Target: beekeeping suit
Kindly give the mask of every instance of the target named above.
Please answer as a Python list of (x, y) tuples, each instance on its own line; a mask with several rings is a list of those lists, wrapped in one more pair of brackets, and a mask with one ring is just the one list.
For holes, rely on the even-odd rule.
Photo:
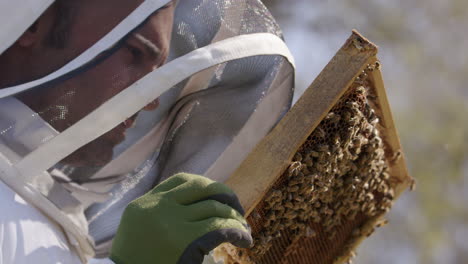
[[(102, 16), (101, 12), (121, 12), (110, 28), (92, 40), (92, 44), (46, 74), (32, 80), (14, 82), (0, 87), (0, 205), (3, 212), (0, 216), (1, 263), (85, 263), (92, 257), (107, 257), (123, 213), (128, 203), (143, 195), (163, 181), (180, 172), (202, 175), (219, 182), (224, 182), (257, 142), (268, 133), (289, 108), (292, 99), (294, 72), (293, 60), (271, 15), (259, 0), (187, 0), (173, 1), (170, 37), (165, 38), (158, 27), (162, 22), (156, 18), (171, 2), (167, 0), (142, 0), (135, 6), (122, 11), (117, 2), (105, 9), (96, 9), (94, 17)], [(51, 0), (0, 0), (0, 19), (5, 21), (0, 36), (0, 52), (6, 54), (15, 43), (55, 1)], [(152, 67), (141, 70), (134, 59), (145, 60), (150, 56), (155, 56)], [(92, 21), (80, 21), (81, 25), (98, 29), (101, 25)], [(132, 50), (133, 43), (146, 51)], [(113, 261), (102, 259), (103, 264)]]

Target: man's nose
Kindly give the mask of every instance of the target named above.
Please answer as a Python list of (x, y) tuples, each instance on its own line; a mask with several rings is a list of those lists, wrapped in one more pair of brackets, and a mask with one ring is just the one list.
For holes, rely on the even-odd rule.
[(142, 59), (142, 70), (143, 70), (145, 75), (157, 69), (161, 66), (161, 59), (159, 54), (158, 56), (151, 54), (145, 54)]

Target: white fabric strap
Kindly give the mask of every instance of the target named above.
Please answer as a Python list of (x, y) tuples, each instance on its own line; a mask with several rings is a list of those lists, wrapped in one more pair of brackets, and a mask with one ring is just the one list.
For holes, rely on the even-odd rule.
[(0, 21), (1, 25), (0, 38), (0, 55), (13, 44), (41, 15), (55, 0), (0, 0)]
[[(112, 30), (92, 46), (66, 65), (54, 72), (37, 80), (22, 84), (17, 86), (6, 88), (0, 90), (0, 98), (2, 98), (16, 94), (30, 89), (60, 77), (82, 66), (91, 61), (103, 52), (110, 48), (148, 18), (152, 14), (160, 8), (167, 4), (171, 0), (146, 0)], [(38, 0), (28, 0), (30, 1), (21, 0), (21, 2), (33, 2)], [(37, 2), (45, 2), (43, 0)], [(0, 0), (2, 2), (7, 0)], [(3, 15), (3, 11), (0, 14)], [(2, 36), (4, 35), (2, 31)]]
[(81, 259), (83, 261), (90, 256), (94, 256), (93, 243), (85, 229), (81, 228), (57, 207), (43, 195), (38, 190), (26, 183), (26, 179), (13, 167), (8, 162), (6, 158), (0, 153), (0, 179), (26, 201), (40, 210), (46, 215), (58, 223), (64, 230), (70, 240), (71, 244), (76, 247), (77, 253)]
[(81, 147), (107, 132), (157, 98), (163, 93), (185, 79), (200, 71), (221, 63), (242, 58), (259, 55), (279, 55), (284, 57), (294, 66), (293, 57), (284, 42), (278, 36), (268, 33), (258, 33), (238, 36), (218, 42), (196, 50), (172, 61), (149, 74), (115, 96), (78, 122), (39, 148), (32, 152), (14, 166), (25, 176), (29, 177), (48, 169)]

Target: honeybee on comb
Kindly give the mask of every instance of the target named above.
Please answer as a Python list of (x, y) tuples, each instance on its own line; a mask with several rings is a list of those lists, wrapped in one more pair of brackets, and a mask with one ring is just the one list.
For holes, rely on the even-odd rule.
[[(226, 183), (235, 190), (247, 212), (247, 219), (252, 228), (254, 243), (251, 249), (238, 249), (229, 244), (224, 244), (216, 250), (215, 255), (226, 263), (344, 263), (350, 260), (358, 243), (371, 234), (375, 228), (383, 225), (382, 216), (389, 211), (395, 199), (412, 181), (408, 175), (384, 90), (380, 72), (381, 64), (376, 58), (377, 47), (354, 31), (352, 35), (297, 103), (270, 134), (262, 140)], [(242, 175), (254, 175), (258, 182), (249, 181), (250, 188)], [(260, 153), (268, 153), (262, 160)]]

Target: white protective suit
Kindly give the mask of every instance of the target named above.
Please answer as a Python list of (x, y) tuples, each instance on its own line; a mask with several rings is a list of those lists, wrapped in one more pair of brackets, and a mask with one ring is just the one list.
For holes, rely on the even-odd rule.
[[(37, 80), (11, 87), (0, 87), (0, 209), (4, 212), (0, 216), (0, 264), (13, 263), (79, 263), (89, 261), (93, 256), (101, 258), (98, 263), (112, 263), (107, 257), (123, 211), (128, 203), (147, 192), (160, 182), (178, 172), (196, 173), (223, 182), (235, 169), (259, 140), (267, 134), (290, 107), (294, 82), (294, 64), (292, 56), (283, 41), (280, 29), (260, 0), (179, 0), (175, 10), (170, 51), (166, 63), (127, 85), (119, 77), (119, 71), (111, 76), (116, 87), (126, 86), (88, 112), (79, 121), (70, 118), (85, 87), (69, 89), (75, 81), (99, 71), (99, 67), (119, 54), (128, 39), (143, 30), (152, 16), (169, 2), (168, 0), (146, 0), (132, 10), (111, 30), (78, 56), (55, 71)], [(54, 1), (50, 0), (0, 0), (0, 20), (10, 21), (0, 33), (0, 52), (5, 52), (21, 35)], [(76, 163), (76, 156), (87, 157), (93, 150), (88, 146), (97, 145), (116, 135), (117, 131), (125, 136), (111, 147), (111, 158), (103, 164)], [(29, 105), (26, 99), (51, 95), (46, 105)], [(159, 107), (146, 111), (141, 109), (159, 99)], [(130, 116), (136, 121), (134, 126), (127, 125)], [(131, 64), (121, 71), (132, 71)], [(96, 94), (107, 87), (98, 87)], [(59, 126), (66, 123), (66, 128)]]
[[(81, 262), (78, 256), (70, 246), (65, 235), (58, 224), (48, 218), (39, 210), (26, 201), (9, 187), (0, 181), (0, 207), (4, 213), (0, 214), (0, 264), (15, 263), (66, 263), (72, 264)], [(17, 161), (21, 159), (25, 149), (32, 149), (39, 144), (43, 138), (57, 135), (58, 132), (20, 101), (14, 98), (2, 98), (0, 102), (0, 127), (10, 127), (9, 131), (3, 130), (0, 137), (0, 155), (4, 155), (2, 160), (10, 160)], [(47, 174), (38, 178), (44, 186), (55, 183), (47, 180)], [(110, 260), (102, 259), (95, 263), (114, 263)]]

